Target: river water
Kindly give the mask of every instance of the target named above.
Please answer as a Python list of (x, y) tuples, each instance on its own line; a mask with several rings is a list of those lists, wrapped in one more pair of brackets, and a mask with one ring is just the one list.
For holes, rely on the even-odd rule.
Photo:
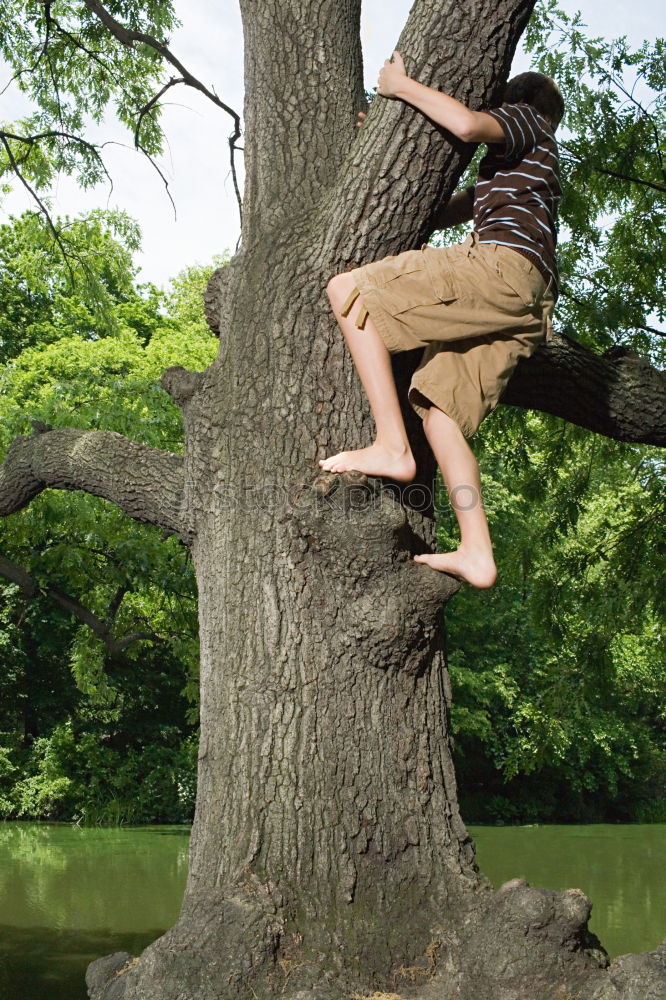
[[(177, 919), (187, 872), (189, 827), (80, 828), (69, 824), (0, 822), (0, 997), (4, 1000), (86, 1000), (84, 975), (87, 964), (99, 956), (122, 950), (137, 954)], [(477, 844), (478, 863), (496, 888), (511, 877), (525, 877), (532, 885), (560, 889), (578, 887), (592, 898), (594, 905), (590, 925), (612, 957), (628, 952), (654, 949), (666, 935), (666, 824), (632, 825), (468, 827)]]

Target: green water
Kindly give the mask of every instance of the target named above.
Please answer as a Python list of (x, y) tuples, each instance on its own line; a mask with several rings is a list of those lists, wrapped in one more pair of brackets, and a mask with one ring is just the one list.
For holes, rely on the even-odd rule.
[(80, 828), (70, 824), (0, 823), (0, 997), (4, 1000), (86, 1000), (85, 969), (90, 961), (115, 951), (139, 952), (176, 921), (187, 874), (189, 827)]
[[(84, 976), (87, 963), (102, 955), (121, 950), (136, 954), (176, 921), (187, 871), (189, 834), (188, 827), (80, 828), (64, 824), (11, 823), (0, 823), (0, 997), (4, 1000), (86, 1000)], [(654, 948), (666, 935), (666, 824), (625, 826), (615, 825), (504, 827), (469, 827), (477, 845), (479, 863), (496, 887), (511, 877), (524, 877), (534, 886), (583, 889), (594, 901), (591, 926), (611, 955)]]

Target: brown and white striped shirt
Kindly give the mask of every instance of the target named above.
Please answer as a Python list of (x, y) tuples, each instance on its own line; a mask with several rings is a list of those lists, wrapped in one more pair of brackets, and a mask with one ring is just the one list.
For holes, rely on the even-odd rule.
[(506, 137), (506, 143), (489, 143), (487, 153), (480, 163), (479, 174), (474, 190), (473, 226), (479, 237), (479, 243), (497, 243), (511, 248), (523, 255), (538, 268), (547, 285), (551, 279), (555, 298), (558, 293), (558, 277), (555, 250), (557, 235), (555, 222), (561, 195), (558, 150), (552, 127), (548, 121), (530, 105), (524, 103), (506, 104), (486, 112), (500, 123)]

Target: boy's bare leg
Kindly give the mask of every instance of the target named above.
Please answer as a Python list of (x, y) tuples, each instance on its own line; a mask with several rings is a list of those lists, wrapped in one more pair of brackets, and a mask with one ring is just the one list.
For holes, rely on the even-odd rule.
[(435, 569), (450, 573), (479, 588), (492, 587), (497, 575), (487, 521), (483, 505), (478, 464), (470, 447), (456, 422), (434, 405), (428, 410), (424, 420), (424, 429), (444, 479), (451, 503), (454, 508), (460, 529), (461, 541), (459, 548), (453, 552), (415, 555), (415, 561), (426, 563)]
[(322, 470), (337, 472), (355, 469), (370, 475), (389, 477), (398, 481), (410, 482), (416, 474), (416, 466), (406, 433), (392, 371), (390, 354), (369, 315), (362, 330), (355, 327), (355, 319), (362, 304), (361, 296), (356, 300), (349, 316), (343, 317), (340, 311), (355, 282), (345, 274), (339, 274), (329, 282), (328, 293), (334, 313), (345, 338), (369, 402), (376, 427), (375, 442), (363, 449), (338, 453), (318, 461)]

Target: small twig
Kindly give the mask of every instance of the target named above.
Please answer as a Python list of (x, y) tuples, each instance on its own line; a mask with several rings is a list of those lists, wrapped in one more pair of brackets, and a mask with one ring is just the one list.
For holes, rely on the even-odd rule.
[(48, 25), (48, 20), (51, 4), (51, 0), (43, 0), (47, 9), (47, 32), (43, 44), (41, 45), (39, 54), (33, 65), (24, 67), (19, 70), (10, 78), (5, 86), (0, 92), (1, 97), (9, 87), (23, 75), (33, 73), (37, 68), (46, 51), (49, 42)]
[[(604, 293), (609, 294), (610, 290), (601, 282), (592, 275), (588, 274), (583, 275), (576, 273), (573, 275), (579, 280), (589, 282)], [(662, 337), (666, 337), (666, 331), (660, 330), (646, 324), (632, 323), (631, 329), (641, 330)], [(563, 287), (561, 293), (565, 299), (567, 298), (579, 305), (584, 307), (587, 303), (575, 295), (570, 289)]]
[[(599, 166), (593, 163), (591, 165), (592, 169), (601, 174), (614, 177), (622, 180), (651, 188), (660, 192), (666, 192), (666, 185), (662, 185), (647, 180)], [(561, 142), (561, 147), (567, 151), (569, 160), (578, 163), (583, 162), (582, 158), (565, 142)]]
[(84, 52), (92, 61), (97, 62), (100, 66), (115, 82), (120, 87), (122, 83), (122, 80), (109, 64), (100, 58), (100, 54), (89, 48), (79, 39), (64, 28), (60, 24), (57, 20), (52, 17), (50, 17), (51, 24), (62, 36), (66, 38), (72, 43), (74, 47)]
[(55, 74), (48, 49), (48, 45), (51, 35), (51, 18), (50, 14), (51, 8), (51, 0), (46, 0), (45, 5), (45, 20), (46, 26), (44, 48), (49, 74), (55, 93), (58, 112), (58, 118), (63, 129), (64, 125), (62, 114), (62, 104), (56, 74)]
[(151, 100), (140, 109), (134, 135), (135, 146), (139, 149), (139, 133), (144, 116), (151, 110), (168, 89), (174, 86), (185, 82), (183, 77), (178, 78), (172, 77), (157, 94), (152, 97)]
[(164, 183), (165, 189), (174, 210), (174, 219), (177, 218), (176, 206), (171, 194), (169, 187), (169, 183), (158, 164), (142, 145), (139, 143), (137, 147), (145, 155)]
[(619, 531), (615, 538), (609, 542), (601, 542), (593, 549), (588, 554), (590, 558), (607, 558), (610, 551), (620, 545), (633, 535), (645, 528), (649, 524), (663, 520), (666, 516), (666, 511), (663, 509), (657, 509), (648, 516), (644, 518), (637, 524), (623, 531)]

